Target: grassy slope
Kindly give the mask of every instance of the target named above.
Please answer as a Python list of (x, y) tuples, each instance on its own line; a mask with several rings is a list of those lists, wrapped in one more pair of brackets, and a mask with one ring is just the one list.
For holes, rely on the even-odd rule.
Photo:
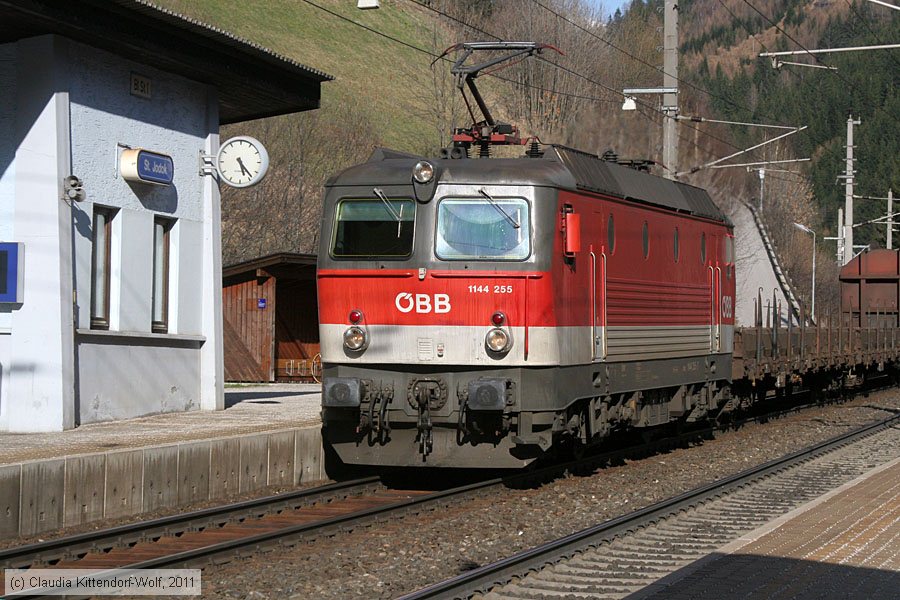
[[(334, 76), (337, 80), (323, 84), (323, 108), (357, 97), (386, 146), (406, 148), (428, 128), (420, 117), (413, 116), (416, 100), (406, 89), (417, 81), (427, 81), (431, 59), (428, 55), (404, 46), (343, 20), (301, 0), (236, 1), (232, 0), (156, 0), (156, 4), (215, 26)], [(404, 0), (383, 0), (381, 10), (359, 11), (352, 0), (314, 0), (318, 5), (412, 45), (430, 50), (434, 21), (431, 14)]]

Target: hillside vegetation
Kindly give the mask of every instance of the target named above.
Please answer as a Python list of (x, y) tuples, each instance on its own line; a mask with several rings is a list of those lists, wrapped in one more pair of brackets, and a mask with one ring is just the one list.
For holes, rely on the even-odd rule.
[[(812, 162), (802, 170), (809, 179), (825, 229), (835, 233), (838, 208), (844, 206), (844, 188), (836, 184), (836, 178), (844, 169), (847, 115), (863, 121), (855, 130), (856, 194), (884, 197), (890, 187), (900, 188), (900, 60), (900, 50), (885, 50), (819, 55), (818, 61), (807, 55), (784, 60), (837, 67), (837, 71), (789, 66), (774, 70), (769, 59), (755, 58), (758, 52), (771, 51), (868, 46), (900, 42), (900, 19), (896, 12), (864, 2), (851, 3), (846, 0), (826, 0), (753, 3), (759, 12), (741, 0), (724, 0), (731, 14), (716, 0), (687, 0), (686, 11), (720, 8), (731, 20), (709, 19), (702, 31), (696, 22), (691, 23), (692, 34), (683, 45), (684, 62), (695, 67), (688, 71), (692, 82), (711, 91), (708, 101), (711, 112), (729, 120), (808, 126), (808, 130), (794, 137), (785, 145), (794, 157), (812, 157)], [(856, 223), (884, 215), (885, 206), (883, 202), (857, 202)], [(735, 127), (730, 133), (738, 146), (747, 146), (762, 140), (759, 131)], [(857, 235), (858, 242), (884, 244), (884, 227), (862, 227)]]
[[(595, 4), (583, 0), (382, 0), (380, 10), (358, 11), (353, 0), (278, 0), (265, 3), (227, 0), (157, 0), (158, 4), (221, 28), (337, 77), (323, 86), (322, 110), (230, 126), (223, 134), (255, 134), (269, 146), (273, 168), (262, 185), (247, 191), (223, 190), (224, 261), (229, 264), (279, 251), (315, 252), (318, 234), (322, 184), (328, 176), (364, 158), (378, 145), (431, 155), (447, 144), (450, 128), (471, 122), (449, 73), (451, 62), (434, 57), (457, 41), (506, 39), (539, 41), (557, 46), (564, 55), (547, 50), (541, 58), (526, 60), (479, 79), (479, 86), (496, 116), (519, 125), (525, 134), (599, 153), (612, 147), (623, 157), (661, 159), (660, 97), (640, 98), (637, 112), (621, 112), (622, 88), (661, 86), (661, 0), (637, 1), (604, 22)], [(844, 192), (834, 182), (840, 172), (847, 111), (863, 120), (857, 129), (858, 193), (883, 196), (889, 186), (897, 190), (900, 52), (842, 54), (822, 60), (839, 68), (838, 73), (789, 67), (776, 71), (756, 54), (773, 50), (899, 42), (897, 12), (842, 0), (683, 0), (680, 4), (680, 105), (682, 114), (730, 120), (810, 126), (806, 132), (734, 160), (740, 162), (811, 156), (812, 165), (787, 167), (801, 174), (770, 172), (766, 178), (766, 214), (782, 248), (795, 256), (786, 260), (798, 279), (808, 277), (809, 240), (791, 229), (792, 220), (807, 223), (822, 236), (835, 233), (835, 213)], [(679, 171), (701, 165), (778, 134), (769, 131), (703, 123), (681, 123)], [(743, 169), (701, 170), (683, 179), (706, 188), (726, 210), (732, 201), (757, 201), (758, 176)], [(860, 219), (885, 209), (875, 201), (858, 203)], [(861, 228), (856, 239), (877, 241), (884, 228)], [(822, 266), (835, 249), (822, 244)]]
[[(710, 92), (699, 99), (704, 111), (727, 120), (800, 126), (807, 125), (808, 129), (756, 155), (765, 159), (812, 158), (811, 163), (772, 166), (766, 173), (764, 217), (797, 288), (807, 295), (811, 274), (811, 236), (797, 231), (791, 223), (801, 222), (818, 232), (819, 278), (818, 307), (835, 309), (838, 305), (836, 280), (835, 241), (823, 239), (839, 235), (838, 209), (844, 207), (844, 184), (838, 177), (844, 173), (847, 121), (849, 113), (862, 122), (854, 129), (855, 195), (885, 197), (889, 188), (900, 189), (900, 50), (878, 50), (788, 57), (784, 60), (834, 68), (838, 71), (785, 65), (776, 71), (769, 58), (757, 58), (759, 52), (880, 45), (900, 42), (900, 19), (897, 12), (859, 0), (752, 0), (685, 0), (685, 11), (706, 16), (689, 22), (682, 46), (682, 65), (691, 82)], [(854, 204), (854, 223), (863, 223), (886, 215), (886, 201), (857, 199)], [(721, 130), (736, 146), (746, 147), (778, 134), (742, 127)], [(860, 224), (855, 230), (855, 243), (881, 247), (886, 242), (885, 224)], [(756, 173), (746, 175), (745, 189), (757, 190)], [(780, 172), (781, 168), (798, 174)]]
[(449, 43), (434, 17), (405, 0), (384, 2), (381, 10), (361, 12), (354, 7), (356, 3), (344, 0), (315, 0), (315, 4), (296, 0), (239, 1), (229, 0), (158, 0), (157, 5), (215, 26), (335, 77), (334, 81), (323, 83), (321, 110), (227, 126), (222, 136), (248, 134), (258, 137), (268, 147), (271, 161), (269, 174), (262, 184), (247, 190), (223, 189), (223, 260), (226, 265), (278, 252), (315, 253), (320, 217), (321, 187), (328, 175), (366, 158), (375, 147), (383, 145), (420, 152), (439, 144), (429, 132), (435, 130), (422, 91), (432, 77), (429, 55), (372, 33), (344, 19), (356, 21), (389, 36), (433, 52), (441, 52)]

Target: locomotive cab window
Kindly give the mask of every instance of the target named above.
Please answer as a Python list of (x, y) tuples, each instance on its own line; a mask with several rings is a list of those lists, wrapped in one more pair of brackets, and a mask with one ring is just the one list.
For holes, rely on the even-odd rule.
[(531, 254), (530, 210), (527, 202), (520, 198), (490, 198), (468, 199), (444, 198), (438, 206), (436, 244), (435, 251), (438, 258), (448, 260), (484, 259), (499, 260), (524, 260)]
[(367, 257), (402, 258), (410, 256), (412, 251), (414, 222), (416, 205), (411, 199), (401, 199), (389, 198), (385, 201), (380, 199), (357, 199), (341, 201), (337, 208), (332, 255), (339, 258), (363, 258)]

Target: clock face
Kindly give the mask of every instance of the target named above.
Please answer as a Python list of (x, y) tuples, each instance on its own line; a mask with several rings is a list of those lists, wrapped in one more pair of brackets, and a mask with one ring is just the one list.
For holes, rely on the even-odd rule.
[(216, 159), (216, 166), (222, 182), (234, 187), (242, 188), (254, 185), (262, 179), (268, 168), (269, 160), (267, 152), (259, 141), (249, 136), (238, 136), (225, 141), (221, 146)]

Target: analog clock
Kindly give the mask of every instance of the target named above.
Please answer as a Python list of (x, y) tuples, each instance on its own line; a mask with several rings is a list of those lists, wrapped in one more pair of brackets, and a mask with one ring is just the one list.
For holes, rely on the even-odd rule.
[(238, 136), (229, 139), (222, 143), (216, 158), (216, 167), (221, 181), (233, 187), (240, 188), (250, 187), (258, 183), (265, 175), (269, 165), (268, 153), (262, 144), (253, 137), (245, 136)]

